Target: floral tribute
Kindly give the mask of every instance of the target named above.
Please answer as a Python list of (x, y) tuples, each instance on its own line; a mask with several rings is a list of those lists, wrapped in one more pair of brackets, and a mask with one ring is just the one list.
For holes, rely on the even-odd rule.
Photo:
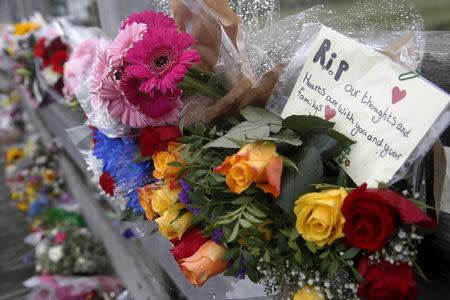
[[(284, 119), (265, 109), (253, 106), (256, 83), (243, 87), (247, 94), (235, 86), (247, 84), (246, 77), (230, 89), (222, 89), (224, 85), (216, 84), (214, 88), (201, 85), (199, 78), (207, 76), (206, 82), (217, 80), (213, 73), (199, 68), (198, 64), (207, 65), (212, 61), (208, 55), (199, 57), (206, 42), (176, 28), (174, 20), (161, 13), (147, 11), (129, 16), (123, 23), (114, 42), (98, 46), (94, 71), (92, 108), (106, 111), (119, 123), (133, 128), (126, 137), (109, 137), (105, 135), (110, 128), (93, 129), (94, 148), (88, 161), (91, 169), (98, 171), (95, 177), (104, 192), (112, 196), (123, 197), (123, 186), (128, 186), (127, 212), (157, 223), (159, 232), (173, 244), (172, 254), (187, 280), (197, 287), (202, 286), (210, 277), (221, 274), (264, 284), (268, 294), (278, 294), (281, 299), (374, 299), (378, 297), (416, 299), (417, 291), (413, 270), (424, 228), (432, 228), (437, 224), (422, 212), (420, 202), (402, 197), (404, 185), (369, 187), (365, 184), (356, 186), (335, 160), (355, 142), (334, 129), (334, 123), (314, 116), (296, 115)], [(221, 110), (215, 111), (205, 104), (205, 112), (197, 109), (198, 119), (187, 113), (182, 120), (180, 111), (215, 101)], [(240, 110), (240, 116), (227, 118), (229, 111)], [(186, 101), (186, 95), (196, 95), (197, 103)]]
[(62, 93), (63, 85), (64, 64), (68, 60), (69, 56), (69, 50), (68, 46), (64, 43), (60, 37), (57, 37), (51, 40), (43, 37), (38, 39), (34, 45), (33, 53), (36, 58), (41, 60), (40, 70), (47, 83), (56, 90)]

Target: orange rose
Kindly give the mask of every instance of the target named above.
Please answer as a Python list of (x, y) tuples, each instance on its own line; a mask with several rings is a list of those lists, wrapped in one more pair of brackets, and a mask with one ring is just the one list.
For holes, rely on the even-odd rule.
[(156, 185), (154, 184), (150, 184), (143, 187), (137, 189), (137, 191), (139, 195), (139, 201), (141, 205), (145, 212), (146, 218), (150, 221), (154, 219), (157, 214), (153, 209), (151, 199), (152, 201), (151, 196), (154, 190), (160, 188)]
[(246, 190), (253, 182), (266, 193), (270, 193), (277, 198), (280, 193), (280, 185), (282, 169), (282, 160), (276, 151), (275, 144), (268, 142), (254, 142), (242, 147), (238, 153), (227, 157), (221, 166), (215, 168), (214, 171), (222, 174), (226, 176), (226, 183), (232, 192), (239, 194)]
[(168, 163), (174, 162), (178, 162), (185, 163), (181, 159), (181, 155), (179, 151), (174, 151), (182, 145), (176, 142), (170, 142), (168, 146), (168, 151), (162, 151), (157, 153), (152, 156), (154, 162), (154, 166), (155, 170), (153, 172), (154, 177), (160, 180), (164, 178), (172, 179), (176, 177), (182, 168), (168, 165)]
[(227, 262), (222, 261), (225, 254), (226, 250), (223, 246), (219, 245), (213, 241), (208, 241), (201, 246), (194, 255), (184, 259), (179, 259), (180, 268), (186, 277), (194, 286), (199, 287), (211, 277), (220, 273), (221, 273), (227, 269)]

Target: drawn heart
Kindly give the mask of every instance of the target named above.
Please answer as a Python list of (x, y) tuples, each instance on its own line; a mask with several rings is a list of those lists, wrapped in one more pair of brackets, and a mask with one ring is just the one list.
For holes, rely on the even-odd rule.
[(325, 118), (327, 121), (333, 118), (336, 114), (336, 110), (331, 108), (329, 105), (326, 105), (325, 110)]
[(392, 90), (392, 104), (394, 104), (405, 98), (407, 91), (405, 90), (400, 90), (400, 88), (396, 86)]

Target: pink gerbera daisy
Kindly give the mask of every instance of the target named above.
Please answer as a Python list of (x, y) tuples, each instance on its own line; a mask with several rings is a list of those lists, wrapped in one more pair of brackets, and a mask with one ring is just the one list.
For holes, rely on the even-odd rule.
[(126, 75), (120, 82), (120, 88), (123, 92), (126, 98), (127, 102), (134, 106), (143, 114), (151, 119), (151, 125), (156, 126), (171, 124), (177, 121), (182, 107), (182, 103), (180, 100), (181, 93), (177, 92), (162, 94), (160, 92), (156, 92), (151, 95), (149, 93), (143, 92), (138, 89), (140, 82), (139, 80), (128, 75)]
[(122, 30), (128, 25), (134, 23), (141, 23), (146, 24), (148, 28), (155, 28), (160, 27), (158, 28), (176, 29), (176, 25), (174, 20), (161, 12), (157, 13), (153, 11), (149, 10), (144, 12), (136, 13), (131, 14), (126, 20), (122, 22), (120, 30)]
[(108, 92), (115, 96), (114, 100), (108, 102), (107, 108), (110, 115), (113, 118), (120, 120), (122, 124), (133, 127), (142, 128), (147, 126), (152, 125), (152, 120), (140, 112), (138, 108), (130, 103), (126, 100), (125, 96), (120, 89), (118, 84), (116, 81), (112, 81), (112, 83), (109, 87)]
[(91, 102), (93, 107), (99, 109), (102, 105), (104, 101), (107, 101), (107, 99), (101, 97), (101, 91), (108, 79), (114, 72), (108, 50), (105, 42), (101, 42), (97, 49), (97, 53), (93, 68), (93, 73), (92, 85), (91, 87), (95, 95)]
[(110, 57), (116, 64), (121, 64), (123, 58), (126, 54), (128, 50), (132, 47), (134, 43), (141, 39), (143, 34), (147, 30), (147, 25), (143, 24), (133, 23), (125, 26), (125, 28), (119, 31), (118, 35), (116, 37), (109, 47)]
[(200, 57), (197, 50), (185, 50), (195, 44), (195, 39), (189, 34), (185, 32), (178, 32), (175, 30), (159, 29), (150, 29), (148, 28), (142, 39), (134, 44), (134, 45), (127, 53), (124, 59), (132, 65), (125, 69), (125, 72), (142, 81), (139, 87), (141, 91), (152, 93), (155, 88), (165, 94), (168, 90), (173, 91), (177, 90), (176, 84), (183, 80), (185, 74), (188, 70), (192, 63), (200, 63)]

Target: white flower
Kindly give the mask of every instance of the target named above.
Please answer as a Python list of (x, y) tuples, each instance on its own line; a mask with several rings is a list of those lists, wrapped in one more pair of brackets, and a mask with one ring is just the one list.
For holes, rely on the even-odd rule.
[(38, 243), (36, 247), (36, 253), (38, 256), (43, 254), (47, 252), (47, 246), (46, 244), (41, 242), (42, 243)]
[(41, 71), (41, 72), (46, 82), (51, 86), (56, 84), (60, 77), (60, 74), (57, 73), (53, 71), (51, 67), (48, 67)]
[(52, 261), (56, 263), (63, 257), (63, 247), (60, 245), (56, 246), (54, 246), (50, 248), (48, 252), (49, 258)]
[(50, 234), (54, 236), (58, 234), (58, 230), (59, 229), (55, 228), (51, 230)]
[(38, 272), (40, 272), (42, 270), (42, 266), (39, 264), (38, 263), (35, 267), (35, 271)]
[(45, 156), (41, 156), (36, 159), (36, 163), (40, 165), (44, 164), (47, 160), (47, 157)]

